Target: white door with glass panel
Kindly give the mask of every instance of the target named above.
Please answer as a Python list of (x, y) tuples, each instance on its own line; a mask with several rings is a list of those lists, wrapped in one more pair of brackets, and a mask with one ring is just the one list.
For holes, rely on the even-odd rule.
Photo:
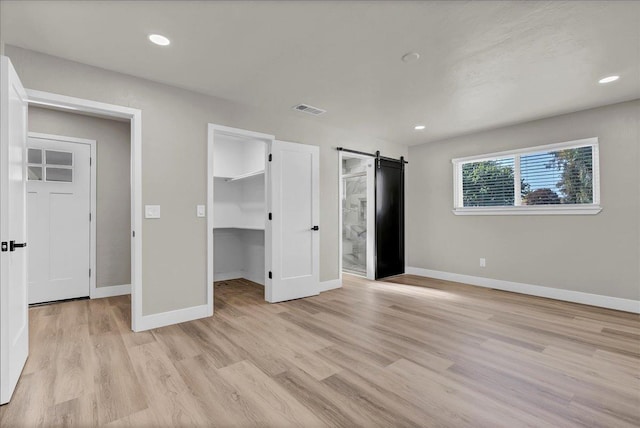
[(35, 136), (31, 133), (27, 145), (27, 194), (29, 249), (28, 292), (29, 304), (89, 296), (90, 290), (90, 244), (91, 200), (91, 144), (66, 141), (61, 137)]

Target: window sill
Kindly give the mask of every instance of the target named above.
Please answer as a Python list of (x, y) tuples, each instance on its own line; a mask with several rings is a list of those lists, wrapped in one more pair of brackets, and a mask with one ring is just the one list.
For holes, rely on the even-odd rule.
[(583, 206), (556, 206), (552, 207), (548, 206), (529, 206), (507, 207), (473, 207), (457, 208), (451, 211), (456, 215), (596, 215), (603, 209), (598, 205), (585, 205)]

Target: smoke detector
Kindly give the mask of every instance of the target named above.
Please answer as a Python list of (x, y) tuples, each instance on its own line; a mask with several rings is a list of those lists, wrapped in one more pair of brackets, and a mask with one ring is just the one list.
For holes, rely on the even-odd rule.
[(305, 104), (299, 104), (291, 108), (294, 110), (312, 115), (317, 116), (324, 114), (327, 111), (322, 109)]

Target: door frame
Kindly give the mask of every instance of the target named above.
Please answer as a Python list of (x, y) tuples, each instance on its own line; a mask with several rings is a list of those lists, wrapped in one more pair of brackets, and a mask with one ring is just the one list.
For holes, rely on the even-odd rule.
[(355, 153), (338, 151), (338, 177), (339, 193), (338, 197), (339, 201), (338, 207), (339, 227), (338, 239), (339, 243), (339, 278), (342, 283), (343, 276), (343, 200), (342, 196), (344, 191), (342, 167), (343, 160), (346, 158), (357, 158), (365, 160), (371, 160), (374, 164), (372, 168), (366, 170), (367, 184), (367, 241), (366, 245), (367, 251), (366, 279), (375, 280), (375, 219), (375, 158), (367, 155), (363, 155)]
[[(34, 132), (28, 132), (27, 136), (28, 140), (32, 138), (39, 139), (63, 142), (74, 144), (82, 144), (90, 146), (90, 155), (91, 159), (90, 168), (90, 211), (91, 215), (90, 230), (90, 266), (91, 274), (89, 278), (89, 297), (92, 299), (98, 297), (96, 293), (97, 284), (96, 283), (96, 248), (97, 244), (96, 240), (97, 220), (96, 212), (97, 202), (97, 183), (96, 179), (97, 167), (97, 141), (95, 140), (72, 137)], [(29, 232), (27, 227), (27, 237)], [(27, 142), (27, 150), (29, 148)]]
[(142, 306), (142, 289), (143, 285), (142, 270), (142, 216), (143, 212), (142, 203), (142, 111), (138, 109), (99, 102), (41, 91), (26, 89), (29, 105), (58, 109), (65, 111), (96, 116), (129, 121), (131, 137), (130, 182), (131, 190), (131, 328), (135, 332), (149, 329), (151, 320), (147, 321), (143, 315)]
[[(257, 132), (210, 123), (208, 123), (207, 144), (207, 211), (206, 215), (207, 221), (207, 250), (206, 254), (207, 260), (207, 296), (208, 316), (212, 316), (214, 311), (214, 241), (213, 237), (214, 223), (214, 142), (216, 133), (245, 137), (263, 140), (266, 145), (265, 156), (268, 157), (271, 149), (271, 142), (275, 140), (275, 136)], [(270, 236), (265, 228), (265, 291), (271, 284), (266, 272), (271, 270), (270, 262), (271, 256)], [(269, 206), (268, 193), (268, 162), (265, 158), (265, 206), (267, 210)]]

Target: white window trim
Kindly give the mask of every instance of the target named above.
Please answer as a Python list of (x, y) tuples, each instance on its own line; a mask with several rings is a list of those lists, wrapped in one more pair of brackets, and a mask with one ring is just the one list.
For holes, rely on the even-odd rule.
[[(600, 205), (600, 180), (599, 157), (599, 145), (597, 137), (513, 150), (452, 159), (453, 169), (454, 197), (454, 207), (452, 211), (455, 215), (596, 215), (603, 209)], [(523, 153), (528, 155), (551, 151), (575, 148), (585, 146), (593, 146), (593, 204), (567, 205), (554, 205), (524, 206), (520, 205), (500, 207), (463, 207), (462, 176), (462, 165), (466, 163), (501, 159), (515, 157), (514, 182), (516, 203), (519, 203), (519, 184), (520, 166), (518, 160)]]

